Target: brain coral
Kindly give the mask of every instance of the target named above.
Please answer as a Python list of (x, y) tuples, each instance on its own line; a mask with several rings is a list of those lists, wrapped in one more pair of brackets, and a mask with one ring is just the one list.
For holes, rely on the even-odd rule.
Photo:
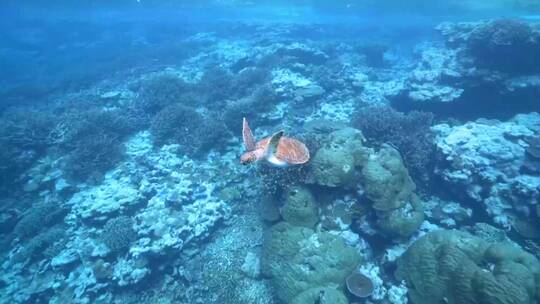
[(311, 163), (311, 178), (313, 182), (319, 185), (331, 187), (340, 187), (353, 184), (355, 180), (355, 168), (365, 162), (369, 153), (371, 151), (363, 146), (363, 136), (360, 131), (352, 128), (346, 128), (331, 132), (323, 142), (322, 147), (316, 152)]
[(301, 293), (292, 300), (291, 304), (347, 304), (349, 303), (346, 296), (342, 292), (331, 287), (322, 287), (320, 288), (312, 288), (305, 291)]
[(540, 299), (540, 264), (537, 259), (514, 244), (509, 242), (489, 243), (480, 238), (464, 232), (458, 231), (440, 230), (429, 233), (415, 242), (398, 261), (397, 278), (401, 280), (405, 280), (409, 289), (409, 296), (413, 304), (443, 303), (454, 304), (467, 304), (471, 303), (486, 304), (530, 304), (537, 303)]
[(286, 195), (286, 200), (281, 212), (284, 220), (291, 224), (298, 226), (302, 226), (310, 228), (314, 227), (318, 220), (318, 208), (313, 194), (305, 187), (296, 186), (289, 189)]
[[(272, 227), (265, 238), (261, 263), (262, 272), (270, 278), (279, 299), (285, 303), (299, 303), (297, 298), (305, 292), (314, 288), (322, 288), (330, 286), (342, 286), (346, 278), (360, 261), (360, 257), (354, 249), (346, 245), (339, 237), (326, 232), (317, 232), (308, 228), (294, 226), (286, 222), (280, 222)], [(302, 299), (311, 298), (310, 293), (302, 295)]]
[(371, 155), (362, 170), (362, 174), (363, 184), (368, 198), (373, 201), (373, 207), (377, 210), (388, 211), (401, 207), (410, 196), (415, 189), (415, 185), (409, 175), (407, 170), (403, 164), (401, 157), (398, 151), (389, 145), (383, 145), (377, 153)]
[(385, 212), (377, 212), (377, 226), (383, 233), (391, 237), (396, 237), (407, 238), (413, 235), (420, 226), (424, 220), (424, 213), (421, 211), (405, 207)]

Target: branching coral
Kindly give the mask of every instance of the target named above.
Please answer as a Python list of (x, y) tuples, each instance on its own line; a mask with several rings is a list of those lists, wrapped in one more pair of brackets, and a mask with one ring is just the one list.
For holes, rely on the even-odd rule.
[(203, 97), (203, 102), (208, 105), (215, 108), (219, 108), (223, 107), (228, 99), (234, 99), (235, 95), (234, 84), (234, 77), (224, 69), (218, 67), (214, 67), (205, 71), (205, 72), (198, 84), (198, 89), (201, 93)]
[(42, 150), (48, 145), (48, 137), (55, 124), (56, 120), (55, 116), (51, 113), (47, 111), (30, 110), (26, 111), (22, 109), (5, 112), (1, 119), (0, 141), (23, 149), (29, 148), (33, 149)]
[(121, 216), (116, 218), (110, 219), (105, 225), (102, 233), (100, 237), (101, 241), (113, 252), (119, 252), (128, 248), (132, 242), (136, 239), (137, 235), (132, 226), (133, 223), (130, 217), (125, 216)]
[(50, 203), (41, 203), (34, 206), (28, 210), (15, 226), (13, 233), (15, 237), (22, 239), (26, 239), (34, 236), (43, 230), (43, 229), (53, 225), (61, 221), (67, 213), (67, 210), (56, 204)]
[(477, 65), (481, 67), (513, 73), (532, 72), (540, 70), (540, 59), (537, 57), (540, 52), (540, 41), (538, 41), (539, 35), (533, 31), (532, 26), (519, 20), (507, 19), (500, 19), (480, 24), (472, 30), (468, 39), (467, 44), (468, 51), (474, 58)]
[(255, 88), (251, 95), (228, 102), (225, 108), (224, 115), (223, 114), (224, 121), (230, 131), (237, 132), (241, 127), (242, 117), (248, 117), (252, 122), (256, 122), (261, 113), (268, 111), (272, 106), (276, 104), (277, 98), (275, 91), (268, 85), (263, 85)]
[(155, 114), (168, 105), (176, 103), (181, 103), (189, 106), (194, 104), (198, 101), (192, 93), (193, 86), (187, 83), (175, 75), (163, 73), (152, 76), (146, 79), (142, 82), (138, 92), (137, 105), (139, 107), (144, 111), (151, 114)]
[(433, 165), (435, 147), (433, 143), (434, 135), (430, 129), (434, 116), (430, 113), (414, 111), (406, 114), (397, 111), (387, 106), (367, 106), (359, 109), (352, 120), (353, 126), (361, 130), (366, 139), (371, 142), (378, 145), (385, 143), (390, 144), (398, 149), (411, 175), (415, 181), (426, 181), (431, 173)]
[(49, 145), (48, 141), (48, 137), (56, 122), (56, 118), (48, 111), (26, 110), (21, 108), (16, 110), (9, 110), (4, 113), (0, 119), (0, 147), (0, 187), (9, 186), (17, 179), (22, 172), (30, 167), (34, 161), (38, 159)]
[(173, 104), (165, 108), (154, 117), (151, 124), (151, 131), (157, 144), (161, 145), (166, 144), (179, 144), (182, 152), (190, 156), (201, 156), (202, 152), (206, 151), (211, 148), (215, 148), (224, 138), (225, 130), (225, 126), (218, 117), (209, 118), (205, 118), (193, 108), (185, 106), (181, 104)]
[(65, 234), (65, 227), (61, 226), (56, 226), (44, 231), (42, 226), (41, 233), (37, 235), (24, 244), (24, 246), (13, 256), (14, 262), (18, 262), (31, 261), (37, 259), (37, 257), (43, 254), (48, 254), (50, 258), (50, 252), (55, 250), (50, 248), (57, 242), (62, 243), (62, 239)]
[(67, 173), (74, 179), (85, 179), (95, 174), (100, 174), (109, 169), (122, 158), (122, 139), (136, 130), (137, 125), (134, 125), (132, 120), (125, 116), (119, 111), (95, 109), (85, 110), (81, 109), (77, 109), (64, 114), (51, 134), (50, 140), (53, 144), (57, 145), (64, 151), (68, 153), (66, 168)]

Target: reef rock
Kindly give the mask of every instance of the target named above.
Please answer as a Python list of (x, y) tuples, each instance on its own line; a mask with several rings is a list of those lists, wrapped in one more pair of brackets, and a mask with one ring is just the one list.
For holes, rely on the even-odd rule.
[(432, 127), (436, 134), (437, 153), (443, 161), (439, 163), (436, 171), (448, 185), (448, 189), (475, 201), (484, 204), (487, 211), (497, 223), (509, 229), (512, 215), (518, 213), (527, 216), (532, 213), (538, 203), (540, 195), (540, 175), (529, 175), (522, 172), (522, 168), (527, 160), (526, 150), (529, 146), (526, 140), (540, 133), (540, 115), (536, 113), (518, 115), (509, 121), (505, 122), (494, 120), (480, 120), (457, 126), (442, 124)]

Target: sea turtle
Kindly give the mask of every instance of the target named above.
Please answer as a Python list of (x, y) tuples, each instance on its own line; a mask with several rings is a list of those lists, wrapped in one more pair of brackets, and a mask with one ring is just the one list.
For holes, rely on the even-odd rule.
[(310, 159), (308, 148), (303, 143), (295, 139), (283, 136), (284, 132), (283, 130), (279, 131), (268, 137), (256, 142), (250, 129), (246, 118), (243, 118), (243, 129), (242, 131), (243, 139), (246, 151), (241, 157), (241, 163), (246, 164), (262, 160), (266, 160), (269, 164), (280, 167), (284, 167), (289, 165), (304, 164)]

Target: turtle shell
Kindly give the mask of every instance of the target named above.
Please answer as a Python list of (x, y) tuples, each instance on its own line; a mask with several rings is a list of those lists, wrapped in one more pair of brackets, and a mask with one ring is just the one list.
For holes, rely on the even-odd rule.
[[(305, 145), (301, 142), (295, 139), (283, 136), (280, 140), (275, 155), (275, 157), (289, 164), (302, 164), (307, 162), (310, 158), (309, 151)], [(256, 148), (262, 149), (266, 150), (268, 146), (271, 136), (263, 139), (256, 143)]]

